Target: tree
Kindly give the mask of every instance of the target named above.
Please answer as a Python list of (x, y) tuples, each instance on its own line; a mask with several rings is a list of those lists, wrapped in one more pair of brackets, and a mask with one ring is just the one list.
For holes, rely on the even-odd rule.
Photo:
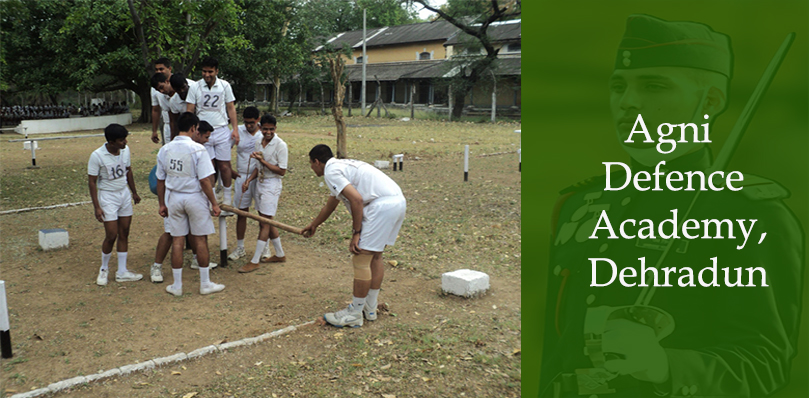
[[(497, 55), (500, 49), (495, 48), (487, 32), (493, 22), (509, 19), (520, 15), (520, 2), (516, 0), (492, 0), (488, 1), (478, 0), (449, 0), (443, 8), (433, 7), (428, 0), (406, 0), (406, 2), (412, 1), (437, 14), (442, 18), (459, 28), (462, 36), (460, 40), (468, 50), (467, 55), (456, 57), (449, 64), (455, 76), (451, 81), (452, 95), (455, 99), (451, 115), (455, 118), (460, 118), (464, 107), (467, 94), (480, 82), (486, 80), (496, 66)], [(485, 50), (485, 56), (475, 55), (481, 47)]]
[(334, 33), (358, 30), (362, 30), (363, 22), (363, 15), (362, 10), (366, 9), (367, 29), (388, 26), (392, 26), (418, 22), (418, 13), (412, 4), (398, 0), (301, 0), (299, 6), (303, 19), (307, 22), (312, 35), (316, 37), (328, 36)]

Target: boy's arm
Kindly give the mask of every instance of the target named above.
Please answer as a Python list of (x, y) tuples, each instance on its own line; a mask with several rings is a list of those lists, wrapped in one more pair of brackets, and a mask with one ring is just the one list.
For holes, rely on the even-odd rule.
[(98, 176), (88, 175), (88, 182), (89, 190), (93, 206), (94, 206), (94, 213), (96, 218), (99, 222), (103, 222), (103, 218), (104, 214), (101, 208), (98, 200), (97, 191), (97, 184)]
[(220, 215), (221, 211), (217, 202), (212, 188), (212, 184), (210, 179), (207, 176), (199, 180), (203, 192), (208, 199), (212, 206), (211, 212), (212, 216), (216, 217)]
[(137, 193), (132, 171), (130, 166), (126, 168), (127, 172), (126, 173), (127, 183), (132, 193), (133, 200), (135, 204), (136, 204), (140, 203), (141, 199)]

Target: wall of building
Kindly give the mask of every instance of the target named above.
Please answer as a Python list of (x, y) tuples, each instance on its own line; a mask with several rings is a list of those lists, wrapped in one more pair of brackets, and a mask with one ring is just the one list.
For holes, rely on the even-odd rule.
[[(512, 78), (504, 78), (497, 81), (496, 107), (500, 107), (521, 106), (521, 95), (520, 84)], [(491, 107), (491, 84), (477, 85), (467, 96), (465, 102), (466, 105), (472, 105), (476, 107)]]
[(16, 130), (19, 134), (42, 134), (84, 130), (102, 129), (113, 123), (124, 125), (128, 125), (132, 124), (132, 115), (129, 113), (113, 115), (55, 119), (33, 120), (23, 120)]
[[(419, 60), (419, 54), (423, 52), (427, 52), (431, 53), (433, 59), (446, 59), (446, 50), (441, 41), (430, 42), (411, 44), (385, 46), (381, 47), (366, 48), (366, 52), (368, 59), (368, 63), (402, 62)], [(353, 51), (352, 58), (347, 60), (347, 64), (356, 64), (355, 59), (362, 56), (362, 49), (359, 47)]]

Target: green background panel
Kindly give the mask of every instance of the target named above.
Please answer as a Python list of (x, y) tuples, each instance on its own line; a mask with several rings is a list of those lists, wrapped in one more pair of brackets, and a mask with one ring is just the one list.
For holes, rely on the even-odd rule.
[[(789, 31), (798, 34), (791, 50), (763, 100), (728, 170), (737, 170), (773, 179), (789, 189), (793, 194), (786, 202), (806, 230), (809, 213), (809, 137), (807, 128), (809, 60), (809, 8), (806, 1), (540, 1), (523, 3), (524, 15), (523, 90), (524, 108), (522, 146), (526, 161), (523, 167), (523, 304), (523, 395), (530, 397), (536, 396), (543, 348), (540, 344), (544, 328), (551, 213), (559, 191), (585, 178), (604, 174), (603, 161), (629, 161), (615, 138), (609, 107), (608, 79), (612, 72), (616, 48), (624, 31), (626, 16), (642, 12), (664, 19), (702, 22), (731, 37), (734, 50), (734, 77), (731, 83), (728, 108), (711, 128), (712, 150), (718, 153), (770, 59)], [(792, 382), (774, 396), (781, 397), (809, 396), (809, 337), (809, 306), (803, 305), (799, 351), (792, 364)], [(809, 286), (804, 276), (803, 303), (807, 302)], [(652, 126), (649, 132), (657, 138)]]

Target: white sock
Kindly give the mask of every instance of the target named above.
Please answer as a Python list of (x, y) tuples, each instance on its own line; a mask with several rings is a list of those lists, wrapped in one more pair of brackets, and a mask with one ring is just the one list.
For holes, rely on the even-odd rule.
[(352, 307), (355, 309), (353, 310), (362, 311), (366, 301), (366, 299), (364, 298), (353, 297)]
[(224, 189), (224, 199), (225, 203), (231, 203), (232, 192), (231, 189), (233, 187), (224, 187), (223, 185)]
[(102, 262), (101, 269), (99, 270), (106, 271), (108, 270), (109, 261), (111, 257), (112, 253), (113, 252), (107, 253), (103, 253), (103, 250), (102, 252)]
[(117, 252), (118, 266), (117, 274), (121, 275), (127, 272), (128, 272), (126, 264), (127, 262), (127, 252)]
[(365, 301), (371, 311), (375, 311), (377, 306), (378, 294), (379, 296), (380, 289), (369, 289), (369, 291)]
[(244, 243), (244, 239), (241, 239), (237, 240), (237, 248), (245, 249)]
[(160, 268), (162, 268), (162, 263), (155, 263), (152, 265)]
[(210, 281), (209, 272), (209, 268), (207, 267), (200, 267), (199, 272), (200, 270), (200, 282), (202, 286), (206, 285), (211, 282)]
[(253, 263), (259, 263), (260, 258), (267, 244), (267, 241), (263, 241), (257, 240), (256, 247), (256, 251), (255, 249), (254, 255), (251, 261)]
[(172, 270), (174, 281), (173, 285), (175, 289), (181, 289), (182, 287), (182, 268), (172, 268)]
[(276, 252), (276, 256), (280, 258), (285, 256), (283, 249), (281, 244), (280, 237), (276, 238), (271, 240), (271, 241)]

